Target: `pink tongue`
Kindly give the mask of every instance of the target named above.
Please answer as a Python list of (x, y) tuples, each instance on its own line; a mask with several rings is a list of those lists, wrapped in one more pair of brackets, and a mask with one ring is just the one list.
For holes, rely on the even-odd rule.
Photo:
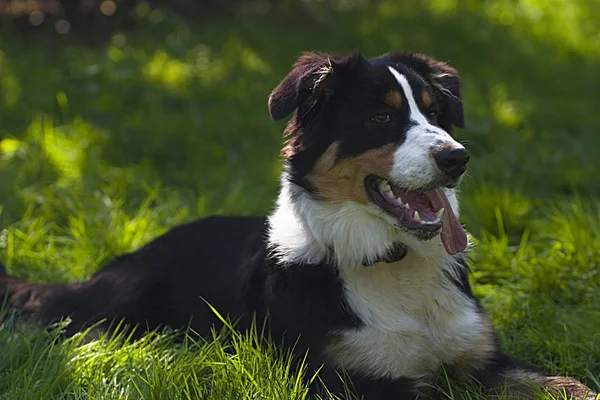
[(468, 242), (467, 236), (463, 228), (455, 216), (449, 203), (447, 198), (440, 188), (425, 193), (435, 210), (439, 210), (443, 207), (445, 210), (441, 221), (442, 225), (441, 240), (448, 254), (453, 255), (466, 249)]

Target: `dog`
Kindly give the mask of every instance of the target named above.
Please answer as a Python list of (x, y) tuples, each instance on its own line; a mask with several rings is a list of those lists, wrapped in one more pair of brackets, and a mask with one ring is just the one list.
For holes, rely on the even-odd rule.
[(333, 393), (343, 393), (345, 384), (351, 392), (366, 399), (415, 399), (436, 396), (431, 386), (442, 369), (450, 371), (453, 376), (480, 384), (491, 395), (506, 390), (513, 395), (531, 399), (537, 389), (565, 393), (581, 400), (596, 396), (585, 385), (571, 378), (548, 376), (504, 353), (491, 323), (469, 285), (466, 255), (470, 240), (459, 221), (457, 188), (467, 168), (470, 153), (451, 136), (454, 127), (465, 127), (459, 75), (453, 67), (428, 55), (396, 51), (368, 59), (360, 53), (340, 54), (309, 52), (300, 54), (291, 70), (273, 90), (267, 101), (272, 120), (287, 119), (280, 189), (273, 212), (263, 217), (211, 216), (173, 228), (136, 251), (119, 256), (86, 281), (66, 284), (33, 284), (9, 275), (0, 268), (0, 292), (9, 308), (38, 323), (47, 324), (66, 316), (72, 318), (65, 334), (73, 334), (100, 320), (107, 325), (118, 320), (152, 329), (163, 326), (191, 329), (203, 336), (222, 323), (209, 306), (237, 321), (237, 329), (246, 330), (253, 321), (267, 321), (270, 338), (301, 356), (308, 354), (305, 363), (313, 371), (319, 370), (320, 382), (312, 393), (321, 393), (324, 387)]

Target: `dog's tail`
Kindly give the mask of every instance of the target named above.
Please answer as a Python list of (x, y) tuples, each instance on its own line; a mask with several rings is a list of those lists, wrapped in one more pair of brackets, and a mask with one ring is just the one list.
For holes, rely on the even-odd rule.
[(0, 263), (0, 312), (16, 312), (26, 320), (46, 324), (53, 322), (53, 318), (43, 313), (40, 313), (42, 305), (46, 297), (57, 289), (61, 285), (43, 285), (30, 283), (22, 279), (15, 277), (9, 275), (4, 265)]
[[(99, 271), (88, 280), (63, 284), (37, 284), (9, 275), (4, 266), (0, 264), (0, 312), (16, 312), (18, 320), (46, 327), (67, 318), (71, 320), (63, 333), (67, 337), (94, 325), (94, 331), (106, 331), (118, 325), (122, 328), (134, 328), (145, 320), (147, 306), (143, 299), (147, 290), (151, 290), (146, 281), (130, 268), (107, 268)], [(121, 325), (124, 321), (128, 325)]]

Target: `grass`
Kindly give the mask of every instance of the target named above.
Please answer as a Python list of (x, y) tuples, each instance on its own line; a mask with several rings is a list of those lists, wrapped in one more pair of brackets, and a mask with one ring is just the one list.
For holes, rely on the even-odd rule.
[[(471, 174), (462, 187), (463, 222), (477, 243), (472, 253), (473, 284), (498, 330), (506, 350), (555, 374), (573, 376), (600, 391), (600, 192), (598, 148), (600, 65), (600, 6), (593, 0), (467, 1), (446, 0), (362, 2), (314, 3), (303, 13), (284, 5), (265, 14), (240, 16), (230, 21), (188, 21), (160, 10), (138, 7), (139, 28), (131, 32), (115, 32), (108, 43), (88, 48), (70, 37), (26, 39), (0, 35), (0, 258), (10, 273), (37, 282), (65, 282), (86, 278), (115, 255), (135, 249), (179, 223), (210, 214), (258, 215), (272, 210), (281, 165), (278, 158), (283, 124), (269, 121), (265, 99), (301, 50), (360, 50), (372, 56), (396, 47), (426, 52), (451, 63), (461, 71), (467, 126), (455, 134), (472, 152)], [(172, 332), (154, 332), (136, 343), (125, 337), (83, 335), (61, 342), (54, 333), (20, 325), (10, 318), (0, 326), (0, 399), (136, 399), (140, 398), (305, 399), (305, 387), (290, 372), (286, 356), (254, 336), (220, 332), (205, 342), (174, 342)], [(477, 398), (475, 394), (441, 383), (450, 398)]]

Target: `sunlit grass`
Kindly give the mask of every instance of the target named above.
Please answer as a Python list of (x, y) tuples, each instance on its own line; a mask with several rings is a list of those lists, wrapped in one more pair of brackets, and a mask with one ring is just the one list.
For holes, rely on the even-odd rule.
[[(54, 44), (3, 37), (0, 64), (0, 257), (12, 274), (37, 282), (63, 282), (85, 279), (117, 254), (134, 250), (179, 223), (210, 214), (259, 215), (272, 210), (281, 165), (278, 158), (283, 123), (270, 121), (265, 103), (271, 88), (282, 78), (301, 50), (361, 50), (371, 56), (398, 47), (426, 52), (455, 65), (461, 71), (467, 127), (455, 134), (472, 151), (472, 168), (462, 190), (462, 218), (476, 242), (471, 261), (474, 290), (486, 306), (508, 351), (553, 373), (575, 376), (598, 390), (600, 376), (600, 228), (597, 143), (600, 114), (592, 112), (598, 104), (598, 39), (589, 28), (600, 24), (598, 4), (587, 1), (488, 1), (433, 0), (429, 1), (341, 1), (332, 15), (321, 2), (309, 2), (317, 21), (304, 20), (311, 14), (280, 10), (271, 15), (233, 22), (187, 23), (169, 13), (142, 6), (135, 10), (143, 26), (131, 32), (116, 32), (105, 46), (84, 47), (67, 38)], [(10, 319), (0, 325), (0, 399), (84, 398), (229, 399), (253, 398), (304, 399), (306, 392), (286, 358), (269, 344), (228, 332), (204, 342), (176, 341), (172, 332), (156, 332), (135, 343), (123, 337), (84, 335), (66, 341)], [(448, 398), (481, 398), (477, 395), (444, 383)]]
[(204, 341), (198, 341), (174, 331), (155, 331), (135, 341), (128, 334), (94, 334), (93, 328), (66, 340), (61, 340), (58, 334), (68, 321), (58, 324), (48, 333), (43, 334), (15, 324), (12, 318), (0, 326), (0, 344), (4, 350), (0, 367), (0, 394), (6, 399), (77, 398), (104, 399), (140, 398), (149, 399), (236, 399), (253, 398), (306, 399), (307, 389), (300, 379), (293, 378), (305, 376), (303, 370), (294, 370), (287, 355), (271, 344), (260, 339), (256, 330), (241, 336), (230, 330), (215, 333)]

